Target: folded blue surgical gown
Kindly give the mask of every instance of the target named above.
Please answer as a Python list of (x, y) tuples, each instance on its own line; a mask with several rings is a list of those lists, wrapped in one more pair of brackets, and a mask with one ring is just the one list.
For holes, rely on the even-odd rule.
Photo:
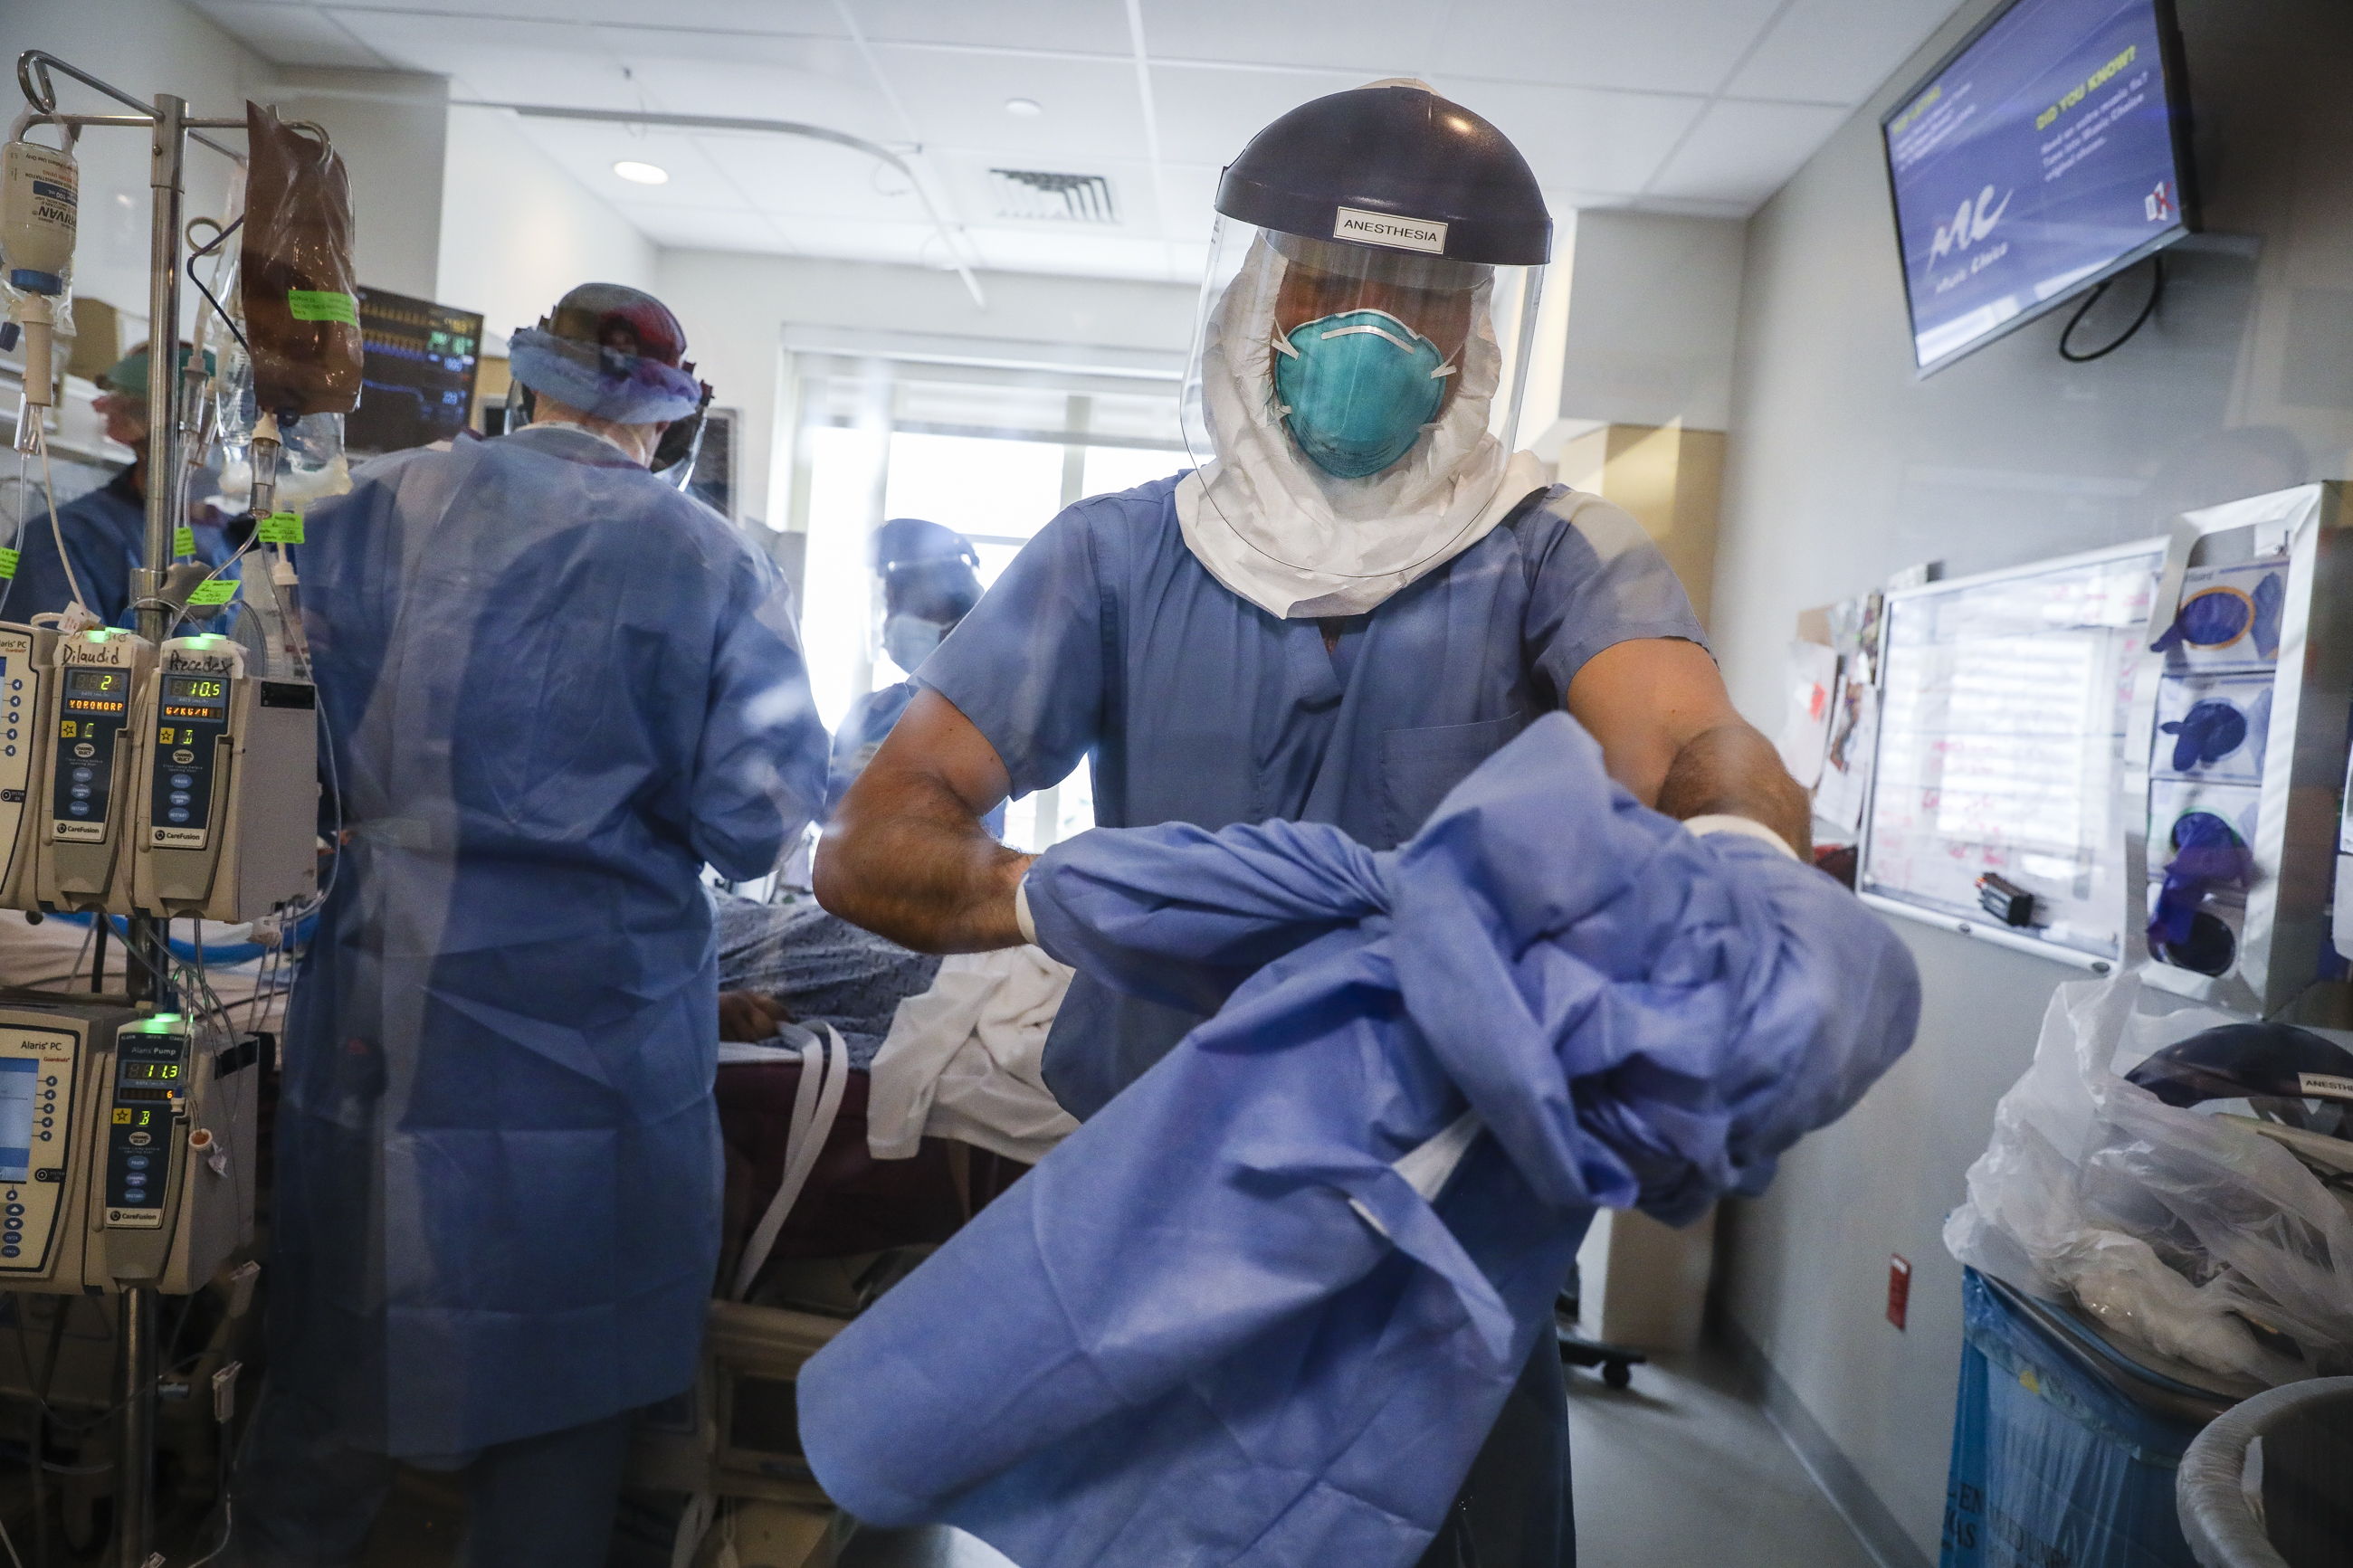
[[(1554, 1296), (1597, 1205), (1688, 1220), (1721, 1194), (1762, 1191), (1782, 1150), (1849, 1108), (1912, 1040), (1919, 986), (1907, 950), (1831, 879), (1745, 837), (1695, 837), (1609, 781), (1596, 743), (1566, 714), (1543, 716), (1458, 785), (1401, 849), (1376, 854), (1324, 823), (1094, 830), (1050, 849), (1029, 876), (1029, 904), (1047, 951), (1134, 994), (1198, 1011), (1223, 1006), (805, 1367), (798, 1386), (802, 1443), (827, 1493), (859, 1518), (889, 1525), (942, 1519), (975, 1532), (1028, 1568), (1106, 1564), (1407, 1565), (1430, 1538), (1553, 1310)], [(1393, 1163), (1441, 1170), (1450, 1131), (1468, 1148), (1429, 1201)]]

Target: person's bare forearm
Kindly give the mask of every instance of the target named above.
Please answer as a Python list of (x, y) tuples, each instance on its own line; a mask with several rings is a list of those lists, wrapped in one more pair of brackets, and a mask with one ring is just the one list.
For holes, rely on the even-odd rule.
[(1719, 725), (1696, 734), (1678, 750), (1659, 792), (1657, 809), (1680, 820), (1714, 814), (1737, 815), (1757, 821), (1780, 835), (1801, 857), (1810, 858), (1810, 801), (1806, 792), (1788, 773), (1772, 743), (1750, 725), (1736, 721)]
[(974, 819), (972, 812), (944, 784), (918, 777), (859, 780), (820, 841), (814, 866), (814, 889), (820, 904), (835, 915), (916, 951), (939, 953), (978, 952), (1018, 946), (1023, 942), (1013, 910), (1014, 890), (1032, 858), (995, 841)]

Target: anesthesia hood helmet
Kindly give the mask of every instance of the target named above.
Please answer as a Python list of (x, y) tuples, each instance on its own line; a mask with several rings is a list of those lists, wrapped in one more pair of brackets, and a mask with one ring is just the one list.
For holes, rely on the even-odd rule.
[(2311, 1031), (2274, 1021), (2227, 1025), (2207, 1029), (2154, 1053), (2126, 1074), (2127, 1080), (2147, 1089), (2168, 1105), (2185, 1108), (2211, 1100), (2246, 1100), (2285, 1125), (2339, 1137), (2353, 1137), (2353, 1053)]
[(1223, 174), (1184, 395), (1186, 443), (1200, 473), (1180, 485), (1176, 503), (1188, 547), (1225, 585), (1278, 616), (1360, 614), (1470, 546), (1541, 480), (1531, 458), (1513, 461), (1511, 444), (1553, 226), (1533, 172), (1495, 126), (1415, 81), (1388, 81), (1309, 101), (1259, 132)]
[[(614, 424), (668, 424), (650, 468), (682, 489), (691, 477), (712, 388), (693, 377), (694, 364), (683, 360), (687, 339), (681, 322), (661, 300), (639, 289), (618, 284), (587, 283), (569, 290), (534, 329), (519, 329), (511, 336), (511, 374), (530, 394), (550, 397)], [(525, 397), (526, 416), (534, 397)]]

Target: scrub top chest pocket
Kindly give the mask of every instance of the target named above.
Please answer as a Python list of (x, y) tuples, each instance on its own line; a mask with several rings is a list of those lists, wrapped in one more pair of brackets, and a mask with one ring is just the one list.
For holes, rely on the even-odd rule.
[(1403, 843), (1416, 833), (1447, 794), (1488, 758), (1517, 736), (1529, 721), (1525, 714), (1517, 712), (1500, 719), (1461, 724), (1386, 731), (1381, 741), (1384, 826), (1390, 844)]

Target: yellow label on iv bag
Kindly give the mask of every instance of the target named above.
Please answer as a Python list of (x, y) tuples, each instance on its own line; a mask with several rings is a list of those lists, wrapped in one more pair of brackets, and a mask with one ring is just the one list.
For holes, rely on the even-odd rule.
[(337, 322), (358, 326), (358, 318), (354, 298), (351, 294), (331, 290), (289, 289), (288, 296), (290, 312), (296, 321)]
[(16, 574), (21, 555), (19, 550), (0, 548), (0, 581), (12, 580)]
[(214, 578), (198, 584), (189, 596), (187, 602), (190, 606), (226, 605), (237, 596), (240, 584), (235, 580)]
[(280, 511), (259, 520), (257, 525), (257, 538), (261, 542), (274, 544), (298, 544), (305, 542), (303, 521), (300, 514), (290, 511)]
[(175, 555), (193, 555), (195, 552), (195, 537), (192, 527), (184, 524), (175, 527), (174, 531), (174, 552)]

